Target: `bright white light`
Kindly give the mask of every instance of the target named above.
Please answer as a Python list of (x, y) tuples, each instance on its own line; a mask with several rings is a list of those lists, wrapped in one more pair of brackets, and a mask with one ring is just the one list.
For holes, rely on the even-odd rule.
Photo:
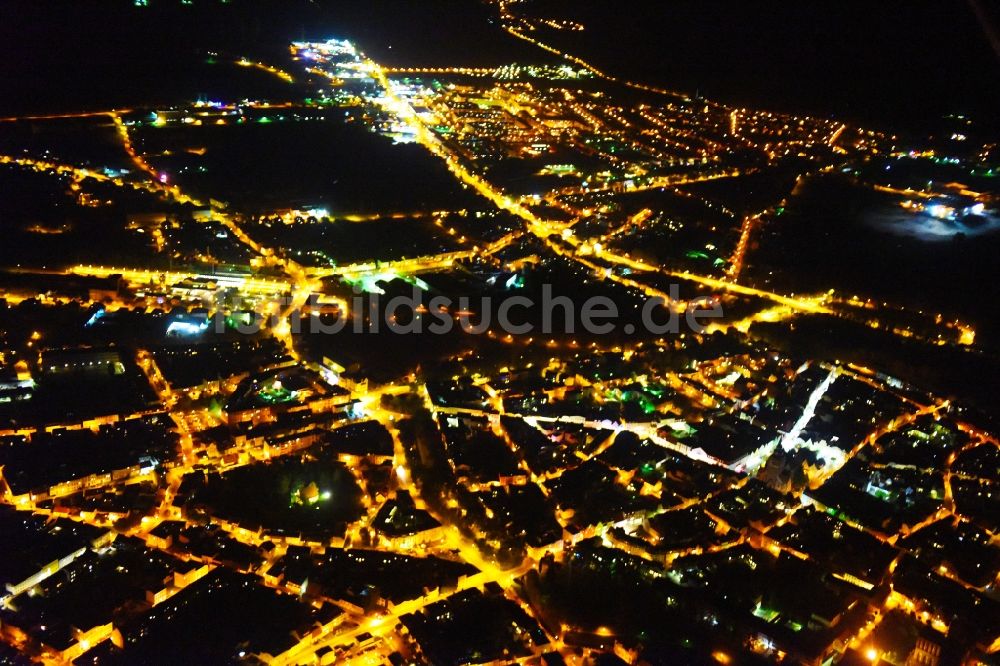
[(208, 322), (206, 321), (201, 324), (197, 324), (190, 322), (177, 321), (170, 324), (166, 332), (168, 336), (172, 335), (187, 336), (195, 336), (205, 331), (208, 327)]
[(953, 208), (941, 204), (931, 204), (926, 209), (928, 214), (938, 219), (947, 219), (951, 217), (953, 213)]

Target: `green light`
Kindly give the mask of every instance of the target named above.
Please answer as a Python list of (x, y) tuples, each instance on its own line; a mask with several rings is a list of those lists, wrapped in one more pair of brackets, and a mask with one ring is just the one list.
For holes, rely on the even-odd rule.
[(777, 610), (770, 609), (762, 606), (759, 602), (753, 611), (753, 615), (768, 622), (773, 622), (778, 617), (779, 613)]

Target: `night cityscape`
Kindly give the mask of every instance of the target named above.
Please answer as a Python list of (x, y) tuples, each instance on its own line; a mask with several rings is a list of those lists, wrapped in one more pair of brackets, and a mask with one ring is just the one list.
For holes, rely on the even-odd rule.
[(672, 0), (635, 6), (598, 0), (112, 0), (91, 2), (7, 0), (0, 17), (0, 664), (619, 665), (1000, 666), (1000, 7), (980, 0), (816, 3)]

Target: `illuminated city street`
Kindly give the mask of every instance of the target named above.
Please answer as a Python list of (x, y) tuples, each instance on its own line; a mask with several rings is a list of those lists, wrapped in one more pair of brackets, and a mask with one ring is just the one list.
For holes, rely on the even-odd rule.
[[(146, 81), (123, 98), (83, 80), (93, 98), (43, 103), (24, 96), (0, 109), (0, 452), (0, 664), (253, 663), (287, 665), (637, 664), (987, 665), (1000, 663), (1000, 458), (997, 333), (982, 261), (995, 272), (999, 143), (965, 115), (945, 115), (948, 129), (922, 134), (852, 114), (755, 105), (734, 94), (689, 90), (646, 57), (648, 45), (622, 37), (614, 59), (595, 45), (595, 8), (522, 0), (487, 0), (446, 8), (346, 9), (318, 1), (271, 8), (270, 3), (137, 0), (99, 11), (137, 23), (131, 41), (159, 35), (133, 63), (115, 61), (107, 90)], [(926, 286), (931, 272), (948, 298)]]

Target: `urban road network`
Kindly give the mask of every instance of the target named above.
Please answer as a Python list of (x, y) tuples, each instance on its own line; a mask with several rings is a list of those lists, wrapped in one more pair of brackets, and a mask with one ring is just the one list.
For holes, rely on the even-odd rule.
[[(424, 256), (324, 266), (298, 262), (290, 252), (261, 244), (248, 217), (215, 199), (189, 193), (148, 159), (134, 133), (133, 110), (2, 119), (2, 123), (78, 118), (109, 119), (134, 170), (120, 176), (35, 156), (1, 155), (0, 165), (65, 178), (77, 192), (97, 183), (208, 211), (204, 220), (221, 226), (255, 258), (256, 273), (239, 279), (240, 296), (269, 304), (268, 332), (301, 367), (321, 369), (294, 333), (292, 321), (330, 279), (357, 281), (376, 273), (410, 276), (447, 271), (461, 264), (486, 263), (532, 238), (549, 255), (573, 264), (593, 279), (686, 309), (688, 301), (673, 299), (663, 285), (675, 280), (728, 302), (753, 303), (741, 316), (713, 323), (708, 332), (747, 331), (757, 322), (777, 323), (816, 315), (837, 318), (921, 343), (971, 347), (976, 339), (970, 326), (932, 316), (913, 328), (895, 318), (903, 309), (830, 292), (811, 295), (783, 293), (755, 285), (744, 270), (762, 228), (783, 202), (741, 216), (723, 209), (738, 231), (720, 270), (703, 272), (653, 262), (617, 242), (660, 221), (653, 208), (643, 208), (596, 232), (591, 225), (602, 198), (661, 190), (701, 202), (688, 186), (763, 172), (791, 156), (802, 157), (800, 179), (890, 150), (891, 139), (837, 122), (782, 117), (729, 107), (615, 77), (534, 37), (537, 22), (500, 0), (500, 18), (507, 32), (559, 57), (582, 76), (638, 91), (645, 99), (637, 107), (566, 91), (495, 82), (496, 69), (458, 68), (385, 68), (344, 42), (296, 43), (291, 49), (301, 73), (243, 58), (235, 62), (290, 83), (309, 76), (332, 87), (352, 78), (373, 84), (365, 94), (393, 131), (409, 137), (443, 162), (454, 179), (520, 222), (517, 229), (466, 248)], [(560, 562), (581, 543), (594, 539), (609, 549), (664, 510), (634, 511), (581, 526), (558, 486), (569, 470), (605, 464), (616, 439), (569, 456), (571, 462), (547, 469), (537, 468), (506, 424), (509, 419), (525, 421), (536, 433), (554, 433), (567, 424), (594, 431), (609, 427), (609, 420), (534, 412), (514, 400), (507, 368), (495, 367), (495, 376), (476, 374), (472, 384), (485, 397), (477, 406), (434, 399), (423, 377), (411, 375), (386, 383), (362, 381), (364, 373), (343, 381), (362, 419), (378, 422), (392, 437), (392, 453), (369, 456), (367, 461), (391, 464), (394, 493), (406, 492), (442, 527), (428, 542), (366, 545), (367, 549), (464, 563), (474, 571), (454, 584), (372, 610), (320, 595), (309, 603), (342, 607), (335, 619), (301, 635), (281, 653), (254, 655), (269, 664), (382, 663), (393, 653), (415, 650), (402, 633), (404, 619), (466, 592), (498, 584), (502, 595), (541, 627), (544, 637), (505, 662), (536, 663), (545, 654), (559, 653), (569, 663), (579, 663), (617, 640), (614, 629), (555, 625), (525, 588), (523, 578), (549, 560)], [(747, 360), (745, 369), (725, 356), (687, 370), (662, 372), (662, 381), (698, 409), (737, 414), (767, 394), (774, 381), (796, 381), (815, 370), (823, 380), (808, 384), (807, 399), (792, 408), (792, 426), (731, 467), (737, 471), (704, 493), (684, 498), (669, 511), (706, 508), (723, 540), (655, 551), (634, 543), (623, 550), (669, 571), (672, 563), (746, 548), (816, 560), (786, 540), (767, 537), (821, 503), (815, 492), (852, 462), (884, 453), (887, 441), (945, 417), (961, 445), (948, 452), (942, 468), (924, 471), (940, 475), (943, 493), (934, 509), (892, 534), (853, 516), (840, 516), (845, 525), (898, 552), (885, 578), (864, 585), (883, 585), (906, 555), (908, 539), (935, 524), (973, 525), (996, 548), (997, 534), (956, 505), (953, 484), (958, 480), (996, 488), (967, 470), (955, 472), (956, 459), (999, 446), (996, 437), (956, 416), (950, 401), (918, 392), (861, 365), (808, 363), (770, 381), (752, 378), (765, 361)], [(115, 512), (60, 510), (60, 499), (82, 491), (71, 479), (42, 493), (19, 493), (4, 481), (4, 501), (21, 512), (83, 523), (201, 565), (197, 576), (167, 587), (151, 606), (170, 603), (225, 563), (208, 556), (183, 555), (156, 532), (163, 523), (200, 524), (176, 499), (187, 476), (226, 472), (309, 451), (310, 439), (282, 444), (252, 439), (221, 452), (204, 435), (226, 425), (226, 417), (207, 405), (196, 407), (162, 375), (154, 354), (141, 350), (136, 360), (158, 395), (158, 413), (169, 415), (179, 434), (179, 452), (160, 466), (88, 479), (87, 493), (151, 483), (159, 488), (156, 505), (140, 520), (123, 528)], [(506, 446), (517, 467), (498, 479), (463, 479), (460, 468), (448, 469), (474, 494), (515, 486), (536, 485), (547, 502), (558, 504), (559, 539), (527, 548), (517, 561), (504, 560), (486, 545), (498, 539), (477, 523), (461, 524), (468, 497), (426, 498), (428, 466), (400, 426), (418, 408), (440, 423), (472, 419)], [(608, 163), (621, 165), (627, 176), (550, 189), (539, 195), (512, 194), (492, 180), (484, 159), (463, 143), (462, 108), (470, 98), (516, 115), (503, 138), (504, 151), (530, 150), (542, 140), (595, 150), (580, 137), (605, 134), (628, 149), (605, 153)], [(790, 489), (793, 506), (777, 520), (751, 528), (729, 523), (712, 502), (747, 491), (753, 478), (768, 480), (768, 460), (782, 450), (789, 456), (811, 451), (820, 457), (806, 484)], [(876, 662), (883, 648), (871, 637), (893, 612), (911, 615), (946, 636), (949, 622), (930, 602), (889, 583), (889, 594), (864, 602), (874, 613), (828, 630), (831, 654), (855, 650)], [(13, 613), (3, 621), (3, 639), (44, 663), (68, 663), (124, 639), (113, 621), (83, 628), (69, 647), (48, 646), (16, 621), (19, 602), (60, 572), (53, 566), (25, 590), (10, 591), (2, 601)], [(857, 441), (830, 443), (804, 439), (817, 433), (830, 388), (849, 383), (897, 405), (873, 415)], [(325, 553), (332, 541), (251, 529), (220, 518), (213, 519), (232, 540), (270, 553), (247, 573), (259, 584), (286, 595), (303, 596), (303, 587), (275, 575), (272, 568), (290, 548)], [(581, 355), (615, 354), (626, 361), (670, 348), (671, 342), (648, 340), (632, 345), (505, 335), (491, 331), (494, 342), (551, 351), (551, 366), (572, 375)], [(699, 464), (725, 467), (733, 462), (676, 436), (663, 422), (679, 419), (656, 408), (638, 420), (618, 419), (612, 429)], [(165, 271), (142, 266), (76, 266), (52, 274), (104, 278), (118, 275), (131, 287), (168, 286), (198, 275), (184, 270)], [(569, 388), (600, 396), (621, 395), (635, 388), (629, 377), (599, 376), (575, 380)], [(643, 482), (633, 470), (612, 468), (615, 486), (654, 499), (672, 482)], [(361, 543), (361, 533), (374, 525), (384, 502), (365, 496), (363, 515), (348, 526), (340, 545)], [(983, 587), (942, 564), (939, 578), (972, 594), (990, 596), (995, 580)], [(741, 646), (767, 657), (784, 656), (793, 649), (770, 639)], [(407, 82), (413, 79), (462, 81), (440, 93)], [(38, 437), (49, 425), (9, 427), (5, 437)], [(645, 173), (653, 162), (697, 165), (670, 173)], [(723, 665), (738, 656), (729, 643), (711, 653)], [(107, 312), (135, 307), (134, 297), (103, 303)], [(294, 110), (296, 103), (252, 104), (256, 111)], [(735, 388), (732, 377), (741, 373), (757, 388), (748, 393)], [(742, 162), (730, 158), (737, 150), (758, 152), (760, 159)], [(207, 118), (205, 109), (193, 107), (171, 117)], [(636, 647), (624, 639), (617, 654), (637, 659)], [(340, 453), (338, 461), (352, 468), (366, 457)], [(577, 23), (548, 21), (551, 30), (581, 30)], [(980, 641), (981, 654), (995, 654), (1000, 642)], [(346, 298), (329, 296), (343, 315), (350, 308)], [(3, 296), (11, 307), (26, 299), (13, 291)], [(92, 421), (65, 426), (66, 430), (95, 428)], [(348, 418), (329, 430), (351, 427), (357, 420)], [(576, 120), (553, 119), (554, 109)], [(496, 127), (481, 125), (492, 141)], [(69, 299), (50, 294), (50, 305)], [(598, 637), (581, 643), (580, 632)], [(890, 473), (898, 464), (878, 463)]]

